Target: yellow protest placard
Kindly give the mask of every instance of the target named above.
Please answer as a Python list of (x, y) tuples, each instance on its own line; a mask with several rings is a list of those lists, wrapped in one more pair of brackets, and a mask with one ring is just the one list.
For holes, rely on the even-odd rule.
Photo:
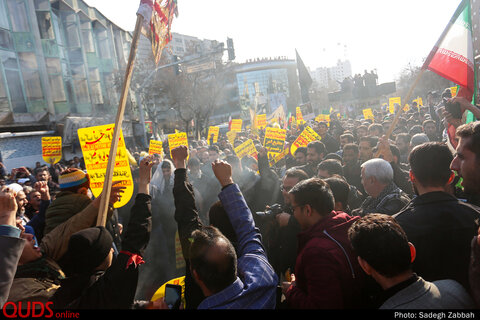
[(367, 108), (362, 110), (363, 112), (364, 117), (365, 119), (369, 119), (374, 120), (374, 116), (371, 108)]
[(213, 143), (217, 143), (218, 139), (219, 133), (220, 128), (217, 126), (210, 126), (208, 131), (207, 138), (207, 143), (210, 144), (210, 142), (212, 134), (213, 134)]
[(246, 156), (249, 155), (257, 159), (257, 151), (253, 142), (250, 138), (235, 148), (234, 150), (237, 157), (241, 159)]
[(231, 145), (234, 145), (234, 143), (236, 136), (237, 132), (235, 131), (228, 131), (226, 134), (227, 138)]
[[(78, 129), (78, 135), (85, 162), (86, 169), (90, 179), (90, 188), (94, 196), (97, 197), (102, 193), (108, 163), (111, 144), (115, 124), (104, 125)], [(120, 181), (120, 185), (126, 187), (120, 201), (114, 204), (115, 209), (121, 207), (128, 203), (132, 196), (134, 191), (133, 184), (133, 180), (130, 167), (127, 150), (125, 144), (122, 131), (120, 129), (120, 136), (118, 144), (113, 175), (113, 182)]]
[(264, 143), (263, 142), (264, 147), (268, 150), (268, 155), (269, 159), (275, 156), (283, 151), (286, 137), (286, 130), (278, 128), (268, 127), (265, 132)]
[(171, 157), (171, 150), (179, 146), (184, 145), (188, 147), (188, 140), (186, 132), (178, 132), (180, 133), (170, 134), (168, 136), (168, 141), (169, 145), (170, 155)]
[(54, 137), (42, 137), (42, 157), (44, 161), (50, 164), (54, 164), (60, 161), (62, 157), (62, 138), (58, 136)]
[(451, 95), (453, 97), (455, 97), (457, 94), (457, 88), (455, 85), (454, 87), (450, 87)]
[(317, 140), (321, 140), (321, 138), (311, 127), (307, 126), (292, 144), (290, 148), (291, 155), (294, 155), (295, 151), (300, 147), (305, 147), (311, 142)]
[(389, 98), (389, 110), (391, 114), (394, 114), (395, 112), (395, 104), (399, 104), (397, 105), (401, 106), (401, 97), (391, 97), (393, 98)]
[(297, 125), (299, 125), (305, 123), (304, 118), (303, 120), (303, 115), (300, 107), (296, 107), (296, 111)]
[(260, 114), (256, 116), (257, 126), (257, 128), (262, 128), (262, 129), (266, 127), (267, 125), (267, 121), (266, 114)]
[(232, 119), (231, 126), (231, 131), (240, 132), (242, 131), (242, 119)]
[(417, 97), (417, 99), (414, 99), (413, 102), (416, 102), (418, 107), (423, 106), (423, 101), (421, 97)]
[(149, 154), (158, 154), (163, 157), (163, 143), (162, 141), (150, 140), (149, 149)]
[(288, 154), (289, 154), (289, 148), (285, 148), (281, 153), (275, 154), (277, 155), (269, 160), (269, 164), (272, 165), (278, 162), (282, 159)]

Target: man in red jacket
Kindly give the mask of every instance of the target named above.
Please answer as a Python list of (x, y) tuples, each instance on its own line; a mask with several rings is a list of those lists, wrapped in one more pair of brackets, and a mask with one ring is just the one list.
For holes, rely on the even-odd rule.
[(348, 239), (348, 229), (359, 217), (353, 217), (343, 212), (334, 212), (334, 197), (327, 183), (317, 178), (312, 178), (300, 182), (292, 188), (289, 193), (294, 215), (300, 225), (302, 230), (298, 237), (298, 251), (295, 268), (295, 274), (292, 278), (292, 282), (284, 282), (282, 286), (286, 304), (288, 308), (297, 309), (337, 309), (358, 308), (362, 307), (365, 275), (359, 264)]

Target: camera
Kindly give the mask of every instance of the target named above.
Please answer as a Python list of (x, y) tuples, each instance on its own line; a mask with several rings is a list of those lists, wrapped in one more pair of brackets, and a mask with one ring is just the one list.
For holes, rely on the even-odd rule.
[(449, 102), (447, 98), (443, 98), (443, 100), (445, 107), (445, 111), (449, 112), (452, 116), (453, 118), (457, 119), (461, 119), (462, 117), (462, 113), (460, 105), (457, 101), (456, 103)]
[(268, 208), (264, 211), (256, 212), (257, 215), (272, 216), (272, 215), (275, 216), (278, 214), (283, 212), (283, 209), (281, 205), (279, 204), (274, 204)]

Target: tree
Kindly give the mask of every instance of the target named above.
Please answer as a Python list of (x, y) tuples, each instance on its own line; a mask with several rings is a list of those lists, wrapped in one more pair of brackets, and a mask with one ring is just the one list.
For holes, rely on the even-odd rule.
[[(411, 96), (412, 99), (416, 99), (417, 96), (424, 97), (431, 91), (438, 91), (442, 92), (446, 88), (454, 86), (452, 82), (444, 78), (429, 70), (425, 70), (420, 81), (418, 83), (414, 89)], [(399, 77), (396, 82), (397, 84), (397, 91), (401, 97), (405, 97), (421, 70), (421, 66), (414, 66), (409, 63), (402, 71), (399, 75)], [(410, 103), (410, 101), (406, 101), (406, 103)]]

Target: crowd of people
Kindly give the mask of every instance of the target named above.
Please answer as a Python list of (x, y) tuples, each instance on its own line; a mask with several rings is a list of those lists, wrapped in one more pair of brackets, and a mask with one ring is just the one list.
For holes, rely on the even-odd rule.
[[(162, 157), (144, 152), (131, 152), (134, 159), (131, 166), (135, 189), (133, 198), (122, 208), (113, 208), (126, 188), (114, 183), (111, 190), (105, 227), (96, 224), (102, 196), (92, 197), (89, 177), (81, 158), (49, 166), (22, 167), (8, 170), (1, 163), (0, 222), (0, 306), (8, 307), (21, 302), (52, 302), (55, 309), (168, 309), (165, 285), (171, 283), (182, 284), (181, 309), (473, 309), (480, 307), (480, 240), (479, 236), (480, 199), (480, 121), (465, 122), (465, 112), (469, 111), (480, 120), (480, 108), (459, 97), (449, 98), (448, 102), (459, 107), (464, 118), (455, 118), (440, 100), (429, 99), (426, 106), (415, 106), (398, 117), (381, 107), (374, 110), (374, 119), (339, 117), (335, 111), (330, 114), (330, 121), (288, 125), (284, 148), (289, 149), (306, 126), (310, 126), (320, 137), (275, 162), (263, 144), (265, 130), (243, 130), (232, 142), (223, 133), (214, 141), (188, 139), (188, 144), (170, 149), (166, 141)], [(234, 149), (250, 138), (256, 147), (257, 155), (238, 157)], [(453, 127), (454, 137), (448, 134)]]

